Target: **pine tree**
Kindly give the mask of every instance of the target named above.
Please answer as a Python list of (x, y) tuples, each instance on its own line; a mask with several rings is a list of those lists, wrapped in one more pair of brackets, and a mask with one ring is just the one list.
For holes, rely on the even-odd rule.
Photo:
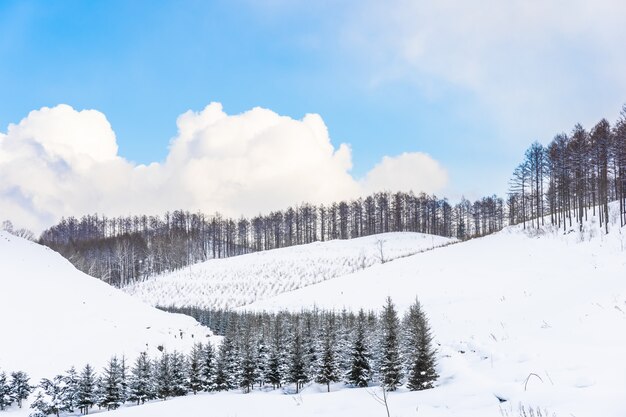
[(30, 407), (34, 411), (29, 414), (29, 417), (46, 417), (54, 413), (50, 410), (50, 406), (46, 399), (45, 394), (41, 388), (36, 392), (35, 399)]
[(128, 375), (128, 368), (127, 368), (125, 356), (122, 356), (120, 363), (120, 399), (122, 404), (127, 402), (129, 393), (127, 373)]
[(203, 387), (204, 391), (213, 391), (217, 390), (216, 378), (217, 368), (217, 362), (215, 350), (213, 346), (209, 340), (204, 348), (202, 357), (203, 365), (201, 370)]
[(382, 387), (389, 391), (394, 391), (397, 387), (401, 385), (403, 376), (399, 342), (399, 321), (397, 313), (390, 297), (388, 297), (381, 316), (380, 347), (381, 354), (379, 366), (379, 371)]
[(354, 332), (352, 344), (350, 349), (349, 370), (346, 376), (346, 381), (350, 384), (357, 387), (367, 387), (371, 379), (371, 373), (370, 356), (366, 336), (366, 318), (362, 309), (358, 316), (356, 326)]
[(259, 382), (259, 387), (263, 387), (268, 380), (269, 364), (269, 351), (267, 346), (263, 338), (260, 338), (257, 347), (256, 371), (257, 379), (258, 384)]
[(170, 364), (170, 354), (169, 356), (165, 350), (162, 353), (161, 359), (155, 363), (155, 371), (156, 393), (158, 397), (164, 400), (172, 395), (172, 374)]
[(86, 364), (81, 373), (78, 386), (77, 404), (82, 414), (88, 414), (89, 411), (98, 400), (97, 393), (97, 381), (92, 367), (88, 364)]
[(203, 348), (201, 343), (196, 343), (193, 347), (191, 352), (188, 358), (188, 388), (194, 395), (203, 389), (203, 381), (202, 368), (203, 362), (202, 358), (203, 354)]
[(121, 405), (123, 400), (122, 395), (123, 386), (122, 385), (122, 377), (121, 366), (116, 356), (113, 356), (103, 371), (101, 381), (101, 396), (99, 400), (99, 406), (104, 407), (108, 410), (113, 410), (119, 408)]
[(58, 417), (61, 412), (70, 411), (64, 407), (66, 406), (64, 400), (65, 384), (63, 375), (57, 375), (51, 380), (45, 378), (41, 380), (40, 385), (39, 385), (42, 391), (35, 402), (31, 407), (46, 415), (54, 414)]
[(306, 365), (304, 361), (304, 347), (302, 341), (302, 336), (299, 329), (295, 328), (293, 337), (290, 348), (289, 363), (288, 375), (287, 375), (289, 383), (294, 383), (296, 387), (296, 393), (298, 393), (300, 388), (308, 381), (308, 376), (306, 370)]
[(13, 401), (12, 396), (12, 392), (11, 387), (7, 379), (7, 374), (3, 371), (4, 372), (0, 372), (0, 410), (3, 410), (11, 405)]
[(188, 393), (187, 388), (189, 384), (187, 378), (186, 361), (182, 353), (175, 351), (170, 355), (171, 383), (171, 395), (176, 397), (180, 396), (184, 396)]
[(151, 362), (146, 352), (141, 352), (137, 358), (131, 372), (129, 387), (129, 401), (135, 401), (138, 405), (155, 398), (154, 388), (152, 376), (152, 367)]
[(257, 359), (256, 344), (251, 334), (251, 330), (249, 327), (244, 333), (243, 339), (241, 342), (241, 365), (239, 382), (239, 386), (243, 388), (244, 392), (248, 392), (252, 389), (257, 378), (257, 365), (256, 361)]
[(64, 380), (65, 388), (64, 392), (63, 399), (65, 406), (63, 407), (72, 412), (78, 404), (79, 378), (76, 371), (74, 367), (71, 367), (64, 376)]
[(11, 390), (13, 399), (17, 402), (19, 408), (23, 407), (22, 406), (22, 402), (28, 398), (30, 394), (33, 390), (33, 387), (29, 383), (29, 377), (24, 371), (18, 371), (11, 374), (12, 379), (11, 382)]
[(432, 388), (434, 382), (438, 376), (435, 369), (435, 353), (432, 347), (432, 336), (428, 321), (424, 313), (418, 300), (409, 308), (404, 320), (406, 347), (408, 378), (407, 385), (410, 390), (420, 390)]
[(230, 390), (236, 388), (239, 377), (238, 354), (237, 350), (233, 342), (231, 337), (227, 335), (223, 339), (219, 349), (219, 355), (217, 365), (217, 371), (216, 382), (218, 390)]
[(337, 360), (335, 350), (335, 340), (336, 342), (335, 331), (334, 318), (329, 317), (323, 331), (320, 351), (315, 379), (317, 383), (323, 384), (327, 384), (327, 391), (330, 392), (330, 383), (337, 382), (339, 379), (339, 373), (337, 365)]

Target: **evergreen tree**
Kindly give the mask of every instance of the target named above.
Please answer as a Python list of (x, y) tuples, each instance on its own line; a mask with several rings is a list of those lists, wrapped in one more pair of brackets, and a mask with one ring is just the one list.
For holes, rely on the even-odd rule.
[(120, 381), (121, 379), (120, 386), (120, 398), (122, 403), (126, 403), (128, 399), (129, 392), (128, 381), (128, 368), (127, 368), (125, 356), (122, 356), (120, 363)]
[(327, 391), (330, 392), (330, 383), (339, 381), (339, 374), (335, 350), (335, 331), (334, 318), (329, 317), (323, 332), (321, 344), (320, 355), (318, 362), (317, 370), (315, 378), (316, 382), (327, 385)]
[(35, 399), (30, 407), (34, 411), (29, 414), (29, 417), (46, 417), (52, 414), (57, 414), (50, 411), (50, 405), (46, 399), (45, 393), (41, 389), (36, 392)]
[(65, 388), (63, 398), (64, 403), (64, 407), (71, 412), (74, 410), (78, 403), (79, 383), (79, 378), (77, 373), (74, 367), (71, 367), (64, 376), (64, 380)]
[(296, 387), (296, 393), (298, 393), (300, 388), (308, 381), (308, 377), (306, 367), (304, 360), (304, 347), (302, 341), (302, 336), (299, 328), (294, 328), (294, 333), (290, 348), (288, 376), (288, 383), (294, 383)]
[(97, 393), (97, 381), (92, 367), (88, 363), (83, 369), (80, 376), (78, 387), (77, 404), (82, 414), (88, 414), (89, 411), (98, 400)]
[(0, 410), (3, 410), (11, 405), (13, 401), (12, 396), (12, 392), (11, 387), (7, 379), (7, 374), (3, 371), (4, 372), (0, 372)]
[(202, 382), (204, 391), (213, 391), (217, 390), (216, 378), (217, 368), (217, 362), (215, 350), (213, 346), (210, 341), (208, 341), (202, 352), (204, 354), (202, 355), (203, 365), (201, 370), (202, 378)]
[(179, 396), (183, 396), (187, 394), (187, 387), (189, 384), (187, 378), (186, 361), (182, 353), (175, 351), (170, 355), (171, 383), (171, 395), (176, 397)]
[(346, 376), (346, 381), (350, 384), (357, 387), (367, 387), (371, 379), (371, 373), (370, 356), (366, 336), (366, 318), (362, 309), (358, 316), (353, 336), (352, 344), (350, 349), (349, 364), (349, 370)]
[(432, 388), (434, 382), (438, 376), (435, 369), (435, 352), (432, 346), (432, 336), (428, 321), (424, 313), (418, 300), (409, 308), (404, 321), (404, 326), (406, 334), (405, 340), (406, 340), (407, 371), (408, 378), (407, 385), (410, 390), (420, 390)]
[(99, 400), (99, 406), (104, 407), (108, 410), (113, 410), (118, 408), (121, 406), (123, 399), (123, 392), (121, 365), (116, 356), (113, 356), (107, 365), (103, 370), (102, 377), (100, 381), (100, 386), (101, 396)]
[(194, 395), (203, 389), (203, 368), (202, 370), (203, 362), (203, 348), (201, 343), (196, 343), (193, 347), (191, 352), (188, 358), (188, 388)]
[(257, 381), (259, 383), (259, 387), (263, 387), (268, 380), (269, 364), (269, 351), (267, 346), (263, 338), (260, 338), (257, 347), (256, 369)]
[(216, 383), (218, 390), (230, 390), (236, 388), (239, 377), (238, 354), (237, 350), (230, 336), (225, 336), (220, 346), (217, 367)]
[(257, 357), (257, 353), (255, 348), (256, 344), (252, 338), (251, 331), (249, 328), (245, 331), (242, 342), (241, 353), (241, 361), (239, 385), (245, 392), (249, 392), (253, 388), (254, 384), (257, 379), (257, 362), (256, 364)]
[(379, 371), (381, 383), (386, 390), (390, 391), (394, 391), (402, 382), (403, 375), (399, 341), (399, 319), (393, 303), (390, 297), (388, 297), (381, 316), (380, 347), (381, 354), (379, 366)]
[(13, 399), (18, 402), (17, 403), (21, 409), (23, 400), (26, 400), (34, 388), (29, 384), (29, 377), (24, 371), (18, 371), (11, 374), (12, 379), (11, 382), (11, 390)]
[(46, 378), (42, 379), (39, 386), (43, 392), (40, 392), (34, 404), (30, 406), (45, 415), (55, 414), (58, 417), (61, 412), (70, 411), (64, 407), (66, 407), (64, 400), (65, 384), (63, 375), (57, 375), (51, 380)]
[(129, 387), (129, 400), (135, 401), (138, 405), (155, 398), (154, 387), (152, 376), (152, 367), (151, 362), (146, 352), (144, 350), (137, 358), (131, 372)]
[(170, 365), (170, 354), (169, 356), (165, 350), (162, 353), (161, 359), (155, 363), (155, 371), (156, 393), (158, 398), (165, 400), (172, 395), (172, 373)]

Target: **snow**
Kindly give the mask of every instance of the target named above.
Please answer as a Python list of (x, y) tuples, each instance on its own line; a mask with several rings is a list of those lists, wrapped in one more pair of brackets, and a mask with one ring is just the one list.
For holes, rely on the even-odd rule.
[(351, 273), (360, 269), (366, 269), (381, 262), (379, 246), (381, 241), (384, 260), (394, 260), (455, 242), (454, 239), (418, 233), (405, 232), (401, 233), (390, 233), (347, 240), (334, 240), (260, 252), (224, 259), (213, 259), (181, 270), (155, 277), (124, 288), (127, 293), (137, 297), (152, 305), (173, 306), (237, 307)]
[[(429, 249), (438, 238), (408, 234), (383, 235), (387, 257), (395, 259), (382, 264), (375, 257), (376, 236), (359, 240), (327, 242), (208, 262), (185, 271), (149, 281), (154, 289), (138, 294), (154, 303), (168, 300), (178, 305), (193, 304), (201, 298), (201, 291), (215, 291), (204, 305), (243, 305), (249, 300), (257, 301), (239, 308), (250, 310), (297, 310), (313, 306), (337, 309), (381, 309), (386, 296), (391, 296), (401, 313), (418, 297), (429, 317), (438, 347), (438, 387), (420, 392), (408, 392), (403, 389), (388, 396), (391, 416), (474, 417), (520, 416), (519, 407), (541, 409), (545, 416), (623, 417), (626, 413), (623, 397), (626, 387), (626, 229), (612, 224), (610, 234), (604, 235), (593, 217), (580, 233), (575, 226), (565, 231), (548, 226), (524, 231), (521, 226), (510, 227), (497, 234), (404, 257), (393, 255), (395, 248), (409, 248), (408, 244), (394, 240), (411, 239), (425, 243), (412, 249)], [(3, 316), (26, 306), (31, 317), (3, 333), (0, 362), (10, 363), (5, 368), (44, 368), (42, 364), (27, 362), (28, 356), (15, 350), (53, 349), (58, 354), (75, 343), (85, 343), (73, 353), (87, 359), (96, 357), (100, 344), (105, 344), (107, 356), (116, 344), (131, 345), (128, 339), (144, 330), (147, 324), (129, 311), (140, 310), (148, 317), (158, 314), (103, 284), (97, 286), (53, 253), (3, 234), (0, 240), (0, 263), (3, 269), (2, 286), (11, 290), (0, 293)], [(128, 417), (217, 414), (227, 416), (385, 416), (385, 409), (372, 397), (380, 388), (352, 389), (336, 383), (329, 394), (322, 385), (310, 384), (300, 395), (286, 394), (281, 390), (244, 394), (237, 392), (202, 394), (116, 410), (111, 415)], [(195, 329), (193, 321), (166, 315), (158, 322), (165, 340), (186, 322)], [(61, 314), (95, 331), (74, 331), (62, 324)], [(81, 298), (98, 304), (86, 321)], [(118, 326), (117, 334), (99, 335), (107, 330), (106, 317)], [(62, 294), (46, 281), (67, 280)], [(365, 268), (354, 268), (362, 251), (369, 262)], [(28, 292), (41, 285), (43, 295), (28, 296)], [(258, 294), (253, 291), (255, 273), (261, 282)], [(44, 278), (45, 271), (72, 271), (66, 275), (60, 272)], [(105, 300), (114, 298), (117, 309), (112, 308)], [(275, 288), (271, 284), (273, 275), (279, 275)], [(81, 281), (90, 282), (89, 288), (80, 287)], [(186, 284), (175, 287), (176, 277)], [(316, 284), (315, 274), (325, 274)], [(54, 343), (44, 348), (43, 339)], [(15, 333), (21, 339), (6, 338)]]
[[(521, 226), (510, 227), (496, 234), (381, 264), (241, 307), (248, 310), (300, 309), (313, 306), (336, 309), (381, 308), (387, 295), (391, 296), (401, 312), (418, 296), (430, 318), (438, 348), (440, 381), (435, 389), (419, 392), (396, 392), (389, 396), (391, 416), (411, 415), (481, 417), (521, 416), (520, 407), (527, 413), (540, 407), (544, 416), (623, 417), (626, 411), (622, 396), (626, 389), (626, 331), (626, 229), (612, 225), (610, 235), (603, 234), (595, 219), (591, 219), (580, 233), (575, 226), (564, 231), (549, 226), (524, 231)], [(284, 395), (280, 392), (243, 394), (231, 392), (181, 398), (167, 403), (120, 410), (115, 414), (129, 417), (181, 415), (193, 415), (207, 409), (234, 416), (335, 416), (381, 416), (387, 413), (370, 395), (378, 388), (353, 389), (335, 385), (331, 394), (322, 393), (324, 387), (312, 384), (299, 395)]]
[(98, 370), (113, 354), (124, 355), (132, 361), (140, 351), (146, 350), (155, 357), (159, 345), (174, 349), (187, 350), (197, 340), (206, 341), (211, 331), (189, 317), (162, 312), (137, 300), (97, 279), (84, 274), (76, 269), (60, 255), (45, 247), (5, 233), (0, 231), (0, 313), (2, 333), (0, 337), (0, 369), (7, 371), (24, 370), (31, 376), (31, 382), (36, 383), (43, 377), (50, 378), (73, 365), (80, 369), (88, 362)]

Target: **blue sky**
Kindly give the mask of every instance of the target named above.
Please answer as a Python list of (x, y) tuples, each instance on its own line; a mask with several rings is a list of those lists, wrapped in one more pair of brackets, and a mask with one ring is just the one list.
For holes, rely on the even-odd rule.
[[(352, 146), (353, 175), (360, 179), (384, 156), (410, 152), (427, 152), (448, 170), (451, 181), (443, 192), (455, 197), (505, 192), (508, 176), (526, 148), (534, 139), (544, 142), (579, 121), (589, 125), (604, 116), (614, 119), (626, 98), (624, 84), (615, 83), (624, 64), (611, 49), (625, 39), (617, 21), (606, 20), (605, 12), (620, 6), (615, 2), (600, 2), (600, 12), (590, 16), (583, 2), (572, 2), (571, 15), (559, 16), (565, 23), (553, 23), (560, 9), (539, 4), (530, 13), (522, 1), (478, 11), (468, 22), (464, 8), (447, 1), (448, 8), (421, 1), (389, 1), (250, 2), (237, 1), (0, 1), (0, 133), (35, 109), (65, 103), (77, 109), (96, 109), (105, 114), (116, 134), (120, 155), (139, 164), (165, 160), (169, 142), (176, 134), (176, 117), (189, 109), (199, 111), (212, 101), (221, 102), (227, 114), (237, 114), (258, 106), (298, 119), (309, 113), (320, 113), (336, 146), (344, 142)], [(588, 60), (593, 58), (607, 61), (602, 66)], [(597, 21), (608, 27), (597, 30)]]

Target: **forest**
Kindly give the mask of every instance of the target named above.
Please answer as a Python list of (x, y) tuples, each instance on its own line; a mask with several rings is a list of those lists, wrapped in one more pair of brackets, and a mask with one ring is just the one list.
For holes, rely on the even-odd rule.
[(150, 358), (146, 352), (141, 353), (130, 367), (125, 357), (113, 356), (99, 374), (87, 363), (80, 373), (74, 368), (52, 378), (43, 378), (37, 387), (31, 386), (27, 375), (22, 372), (13, 373), (13, 381), (8, 384), (4, 373), (0, 373), (0, 409), (6, 409), (16, 402), (18, 406), (34, 391), (31, 417), (41, 417), (79, 411), (86, 415), (95, 406), (101, 409), (113, 410), (126, 403), (142, 404), (148, 401), (199, 393), (240, 389), (246, 394), (255, 389), (263, 390), (282, 389), (287, 393), (297, 393), (308, 383), (323, 384), (329, 393), (332, 384), (339, 383), (352, 387), (369, 387), (380, 386), (386, 391), (393, 391), (402, 385), (413, 391), (431, 388), (437, 379), (435, 349), (428, 319), (417, 299), (401, 319), (391, 299), (387, 298), (380, 314), (361, 311), (357, 313), (319, 310), (298, 312), (260, 313), (189, 309), (183, 310), (208, 324), (218, 316), (221, 323), (218, 327), (225, 335), (217, 348), (210, 342), (197, 342), (188, 356), (159, 347), (161, 354), (156, 358)]
[(597, 211), (600, 224), (608, 234), (609, 225), (612, 221), (609, 217), (609, 202), (619, 201), (619, 221), (614, 221), (622, 226), (626, 225), (626, 106), (623, 107), (620, 118), (612, 128), (606, 118), (597, 123), (590, 131), (586, 131), (580, 124), (576, 125), (570, 134), (559, 133), (546, 147), (535, 141), (525, 153), (524, 160), (514, 171), (510, 184), (510, 190), (507, 202), (508, 220), (510, 224), (534, 225), (538, 227), (548, 219), (551, 224), (565, 229), (577, 223), (582, 228), (583, 220), (587, 220), (590, 211), (595, 216)]
[(42, 233), (40, 242), (60, 253), (81, 270), (113, 285), (121, 287), (157, 274), (182, 268), (188, 265), (209, 259), (229, 257), (252, 252), (336, 239), (348, 239), (382, 233), (407, 231), (426, 233), (462, 239), (489, 234), (501, 229), (504, 223), (504, 201), (494, 195), (471, 203), (464, 199), (453, 207), (446, 200), (424, 194), (380, 192), (365, 198), (318, 206), (306, 203), (267, 215), (250, 218), (230, 219), (217, 214), (211, 216), (179, 210), (160, 216), (138, 216), (111, 218), (95, 215), (84, 216), (80, 219), (69, 217)]

